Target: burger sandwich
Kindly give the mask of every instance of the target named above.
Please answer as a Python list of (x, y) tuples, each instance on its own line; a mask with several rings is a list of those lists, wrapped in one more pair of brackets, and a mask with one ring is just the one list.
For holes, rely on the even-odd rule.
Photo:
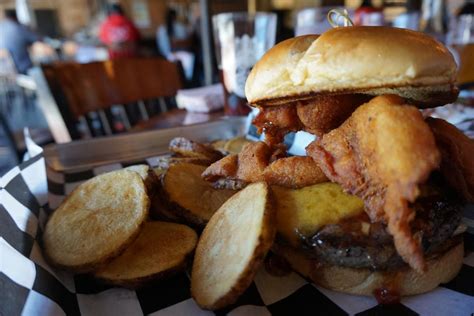
[[(455, 277), (462, 265), (463, 249), (461, 214), (463, 203), (474, 200), (474, 142), (444, 120), (426, 117), (420, 109), (436, 107), (455, 101), (458, 93), (455, 83), (457, 65), (447, 48), (427, 35), (414, 31), (384, 27), (353, 27), (332, 28), (320, 36), (310, 35), (293, 38), (280, 43), (268, 51), (254, 67), (246, 82), (246, 95), (250, 105), (261, 110), (253, 122), (265, 136), (265, 141), (249, 144), (238, 154), (227, 156), (209, 166), (203, 174), (204, 178), (221, 186), (243, 187), (248, 183), (265, 181), (272, 187), (277, 209), (277, 237), (272, 251), (285, 259), (293, 269), (323, 287), (352, 294), (375, 295), (383, 299), (427, 292)], [(283, 141), (285, 134), (305, 130), (317, 138), (306, 147), (307, 156), (289, 156)]]

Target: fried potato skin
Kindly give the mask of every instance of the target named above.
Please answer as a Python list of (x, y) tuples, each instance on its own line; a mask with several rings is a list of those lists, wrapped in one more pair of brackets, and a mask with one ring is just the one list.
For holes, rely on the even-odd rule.
[(99, 268), (122, 253), (138, 236), (140, 231), (148, 216), (150, 202), (144, 182), (138, 173), (130, 170), (118, 170), (99, 175), (86, 181), (73, 190), (49, 218), (42, 236), (44, 255), (49, 262), (60, 268), (75, 272), (89, 272)]
[(203, 180), (200, 176), (204, 170), (205, 167), (188, 163), (175, 164), (171, 166), (162, 177), (160, 189), (161, 201), (164, 205), (165, 211), (169, 211), (184, 222), (194, 227), (201, 228), (205, 226), (208, 221), (221, 205), (236, 192), (232, 190), (218, 190), (213, 188), (211, 184)]
[(402, 98), (392, 95), (383, 95), (375, 98), (358, 108), (345, 123), (308, 146), (306, 151), (318, 164), (329, 179), (342, 185), (345, 190), (362, 198), (366, 205), (367, 211), (372, 221), (385, 220), (388, 224), (388, 230), (393, 235), (396, 248), (401, 257), (413, 268), (418, 271), (423, 271), (426, 267), (419, 241), (411, 232), (410, 223), (415, 217), (414, 210), (408, 205), (416, 200), (420, 193), (419, 185), (425, 182), (432, 171), (439, 166), (441, 159), (433, 134), (416, 107), (405, 105)]
[(199, 306), (204, 309), (214, 310), (223, 308), (235, 302), (242, 293), (248, 288), (274, 241), (276, 232), (276, 214), (271, 189), (264, 183), (253, 183), (236, 194), (224, 203), (211, 219), (201, 235), (196, 249), (191, 276), (191, 295)]
[(240, 153), (244, 146), (252, 142), (253, 141), (249, 140), (242, 136), (238, 136), (233, 138), (225, 140), (218, 140), (210, 143), (210, 146), (216, 150), (224, 154), (224, 155), (231, 154), (236, 154)]
[(158, 167), (165, 170), (169, 168), (171, 165), (181, 163), (189, 163), (201, 165), (206, 166), (208, 166), (213, 163), (213, 161), (208, 159), (199, 158), (187, 157), (182, 157), (166, 156), (164, 157), (160, 157), (158, 160), (157, 168)]
[(442, 119), (428, 118), (426, 121), (432, 130), (441, 153), (442, 159), (440, 170), (448, 184), (458, 192), (469, 202), (474, 202), (474, 141), (468, 137), (453, 125)]
[(118, 257), (114, 259), (105, 266), (94, 272), (94, 277), (108, 284), (120, 286), (132, 289), (137, 289), (165, 278), (185, 269), (187, 265), (191, 260), (198, 238), (197, 234), (194, 230), (187, 226), (180, 224), (156, 221), (151, 221), (145, 223), (137, 239)]
[(204, 159), (213, 162), (222, 158), (223, 157), (222, 153), (216, 150), (211, 146), (195, 142), (183, 137), (176, 137), (170, 141), (169, 146), (169, 150), (174, 153), (180, 155), (184, 157)]
[(247, 183), (244, 181), (236, 179), (222, 178), (212, 183), (212, 186), (217, 189), (242, 190), (240, 189), (242, 189), (246, 187)]

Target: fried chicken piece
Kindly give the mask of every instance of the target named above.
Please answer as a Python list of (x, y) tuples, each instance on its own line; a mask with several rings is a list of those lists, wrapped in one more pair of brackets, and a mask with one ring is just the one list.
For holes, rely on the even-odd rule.
[(346, 94), (342, 95), (318, 95), (312, 99), (298, 102), (296, 108), (297, 114), (299, 119), (303, 125), (305, 131), (320, 136), (341, 125), (353, 112), (357, 107), (371, 99), (371, 96), (359, 94)]
[(270, 164), (264, 171), (263, 176), (265, 180), (268, 184), (284, 186), (284, 187), (299, 188), (317, 183), (328, 182), (327, 178), (311, 157), (306, 157), (296, 156), (294, 157), (290, 157), (279, 159)]
[(397, 96), (387, 95), (377, 97), (359, 107), (343, 125), (327, 134), (307, 147), (307, 152), (317, 163), (329, 179), (340, 184), (345, 190), (362, 198), (365, 202), (367, 212), (373, 222), (382, 220), (388, 223), (388, 232), (393, 236), (395, 246), (399, 254), (411, 267), (420, 272), (425, 270), (426, 266), (421, 247), (419, 237), (412, 234), (410, 223), (415, 217), (415, 212), (410, 206), (420, 194), (419, 186), (427, 180), (431, 172), (439, 166), (441, 158), (433, 134), (417, 108), (403, 104), (403, 99)]
[(263, 142), (257, 142), (246, 145), (238, 155), (238, 167), (236, 175), (236, 179), (243, 180), (247, 182), (258, 182), (264, 180), (263, 176), (263, 172), (270, 162), (270, 158), (272, 154), (270, 147)]
[(344, 122), (358, 106), (370, 100), (371, 96), (360, 94), (345, 94), (341, 95), (317, 95), (310, 99), (297, 102), (282, 106), (275, 106), (261, 107), (259, 113), (254, 120), (253, 123), (258, 129), (260, 133), (264, 131), (266, 136), (265, 142), (271, 146), (282, 142), (285, 135), (289, 132), (294, 132), (303, 130), (319, 136), (337, 127)]
[(427, 118), (426, 121), (432, 130), (442, 157), (440, 171), (450, 186), (462, 194), (465, 199), (470, 202), (474, 202), (474, 141), (468, 137), (453, 125), (441, 119), (431, 118)]
[(266, 181), (268, 183), (287, 187), (296, 188), (327, 181), (326, 177), (311, 157), (290, 157), (280, 158), (272, 162), (271, 158), (282, 153), (276, 154), (281, 149), (277, 148), (274, 152), (265, 142), (256, 142), (245, 146), (239, 155), (230, 155), (214, 163), (205, 170), (201, 177), (208, 181), (214, 182), (224, 179), (230, 179), (248, 182)]
[(253, 122), (261, 131), (266, 127), (268, 127), (272, 125), (276, 126), (280, 129), (284, 129), (288, 131), (294, 131), (299, 130), (302, 126), (297, 114), (295, 105), (289, 104), (288, 105), (268, 107), (264, 107), (259, 109), (260, 110), (258, 114), (255, 118)]
[(232, 154), (225, 157), (212, 164), (203, 172), (202, 177), (207, 181), (213, 182), (218, 180), (222, 178), (234, 178), (236, 175), (238, 167), (238, 157), (236, 154)]
[(252, 123), (257, 127), (259, 133), (265, 132), (265, 141), (269, 146), (273, 146), (282, 143), (284, 137), (287, 133), (301, 130), (303, 126), (297, 115), (296, 108), (293, 104), (282, 106), (261, 108), (258, 114)]
[(277, 160), (283, 158), (287, 157), (287, 148), (285, 144), (281, 143), (276, 145), (271, 146), (271, 149), (272, 153), (270, 157), (269, 162), (272, 163)]
[(237, 155), (229, 155), (211, 165), (203, 172), (202, 177), (207, 181), (216, 181), (222, 178), (228, 178), (240, 180), (247, 182), (253, 182), (264, 181), (263, 174), (264, 169), (268, 166), (270, 159), (272, 153), (269, 146), (263, 142), (254, 142), (244, 146), (241, 152)]

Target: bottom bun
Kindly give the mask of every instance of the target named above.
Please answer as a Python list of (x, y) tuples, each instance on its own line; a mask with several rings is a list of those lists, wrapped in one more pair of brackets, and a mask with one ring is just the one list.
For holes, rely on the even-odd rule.
[(321, 265), (317, 261), (306, 256), (304, 252), (291, 247), (274, 244), (272, 249), (274, 253), (286, 259), (290, 265), (295, 271), (308, 278), (316, 284), (328, 289), (351, 294), (372, 296), (374, 291), (389, 287), (395, 287), (399, 295), (403, 296), (419, 294), (431, 291), (440, 284), (448, 282), (456, 276), (462, 267), (464, 251), (463, 241), (436, 257), (427, 260), (427, 269), (425, 273), (420, 274), (411, 269), (407, 266), (392, 272), (380, 271), (372, 271), (368, 269), (362, 269), (325, 265)]

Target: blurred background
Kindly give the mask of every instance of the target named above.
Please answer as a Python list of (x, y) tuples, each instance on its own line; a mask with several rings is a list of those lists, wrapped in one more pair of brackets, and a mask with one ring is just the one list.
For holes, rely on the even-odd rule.
[[(157, 0), (0, 0), (0, 155), (0, 175), (20, 161), (26, 150), (24, 128), (28, 127), (28, 135), (41, 145), (62, 141), (51, 129), (56, 124), (54, 116), (47, 118), (55, 110), (48, 107), (48, 96), (57, 103), (61, 103), (53, 82), (48, 75), (57, 64), (89, 64), (125, 58), (158, 58), (179, 64), (183, 89), (205, 86), (220, 82), (211, 22), (212, 16), (224, 12), (270, 12), (276, 15), (276, 32), (275, 43), (297, 35), (325, 32), (330, 26), (325, 16), (331, 8), (345, 8), (354, 23), (360, 25), (386, 25), (422, 31), (428, 33), (449, 46), (460, 66), (458, 82), (462, 89), (461, 98), (466, 105), (472, 105), (472, 93), (474, 78), (474, 61), (473, 30), (474, 20), (473, 1), (455, 0), (450, 1), (432, 0), (405, 1), (397, 0), (385, 0), (363, 1), (357, 0), (335, 1), (285, 0), (231, 0), (201, 1), (177, 0), (171, 1)], [(99, 135), (126, 131), (121, 127), (130, 125), (128, 120), (124, 123), (113, 123), (107, 128), (97, 128)], [(85, 138), (94, 134), (95, 124), (103, 118), (101, 112), (99, 116), (87, 115), (84, 124), (89, 130)], [(157, 107), (164, 111), (162, 106), (147, 103), (138, 110), (145, 117)], [(112, 119), (127, 109), (116, 110), (112, 107), (103, 115)], [(78, 126), (66, 141), (85, 137)], [(82, 85), (79, 94), (88, 94), (97, 84)], [(43, 81), (39, 80), (34, 68), (42, 69)], [(80, 113), (73, 123), (78, 125), (84, 118)], [(52, 94), (48, 95), (42, 92), (45, 84)], [(56, 77), (55, 82), (59, 87), (64, 81)], [(62, 91), (69, 103), (71, 95)], [(63, 119), (66, 110), (59, 108)]]

